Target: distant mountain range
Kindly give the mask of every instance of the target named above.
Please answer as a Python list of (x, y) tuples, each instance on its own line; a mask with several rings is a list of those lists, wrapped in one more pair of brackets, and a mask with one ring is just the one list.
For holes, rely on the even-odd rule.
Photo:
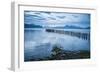
[[(51, 27), (54, 28), (60, 28), (65, 29), (63, 28), (70, 29), (90, 29), (90, 27), (83, 27), (77, 26), (67, 25), (63, 27)], [(40, 25), (30, 24), (29, 24), (25, 24), (24, 28), (46, 28)]]
[(56, 27), (59, 28), (65, 28), (70, 29), (68, 28), (73, 29), (90, 29), (90, 27), (83, 27), (77, 26), (67, 25), (64, 27)]
[(26, 24), (25, 23), (24, 28), (44, 28), (42, 26), (33, 24)]

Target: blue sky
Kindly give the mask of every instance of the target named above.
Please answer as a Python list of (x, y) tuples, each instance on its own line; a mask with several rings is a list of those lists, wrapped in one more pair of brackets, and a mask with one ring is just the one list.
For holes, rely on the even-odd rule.
[(90, 14), (78, 13), (71, 13), (57, 12), (50, 12), (36, 11), (24, 11), (24, 23), (27, 24), (31, 24), (40, 25), (44, 27), (58, 27), (56, 26), (61, 27), (63, 27), (67, 25), (76, 26), (82, 27), (86, 27), (90, 26)]

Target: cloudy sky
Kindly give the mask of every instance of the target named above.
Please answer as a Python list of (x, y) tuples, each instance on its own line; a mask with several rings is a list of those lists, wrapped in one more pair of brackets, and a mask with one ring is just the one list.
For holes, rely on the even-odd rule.
[(50, 12), (36, 11), (24, 11), (24, 23), (27, 24), (31, 24), (40, 25), (46, 27), (55, 27), (60, 26), (58, 27), (63, 27), (67, 25), (75, 26), (86, 27), (90, 26), (90, 14), (76, 13), (71, 13), (57, 12)]

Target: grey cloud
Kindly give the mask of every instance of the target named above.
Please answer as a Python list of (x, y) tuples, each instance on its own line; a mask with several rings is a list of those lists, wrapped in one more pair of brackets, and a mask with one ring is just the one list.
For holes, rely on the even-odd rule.
[(47, 17), (53, 20), (56, 20), (56, 18), (51, 17)]
[(58, 18), (63, 19), (67, 16), (57, 16)]

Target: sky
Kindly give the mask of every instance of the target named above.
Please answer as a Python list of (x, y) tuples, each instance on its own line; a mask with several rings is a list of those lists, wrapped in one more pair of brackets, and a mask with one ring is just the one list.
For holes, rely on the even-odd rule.
[(51, 12), (37, 11), (24, 11), (24, 23), (27, 24), (39, 25), (43, 27), (63, 27), (67, 25), (72, 26), (87, 27), (91, 26), (90, 25), (90, 14), (80, 13), (74, 13), (60, 12)]

